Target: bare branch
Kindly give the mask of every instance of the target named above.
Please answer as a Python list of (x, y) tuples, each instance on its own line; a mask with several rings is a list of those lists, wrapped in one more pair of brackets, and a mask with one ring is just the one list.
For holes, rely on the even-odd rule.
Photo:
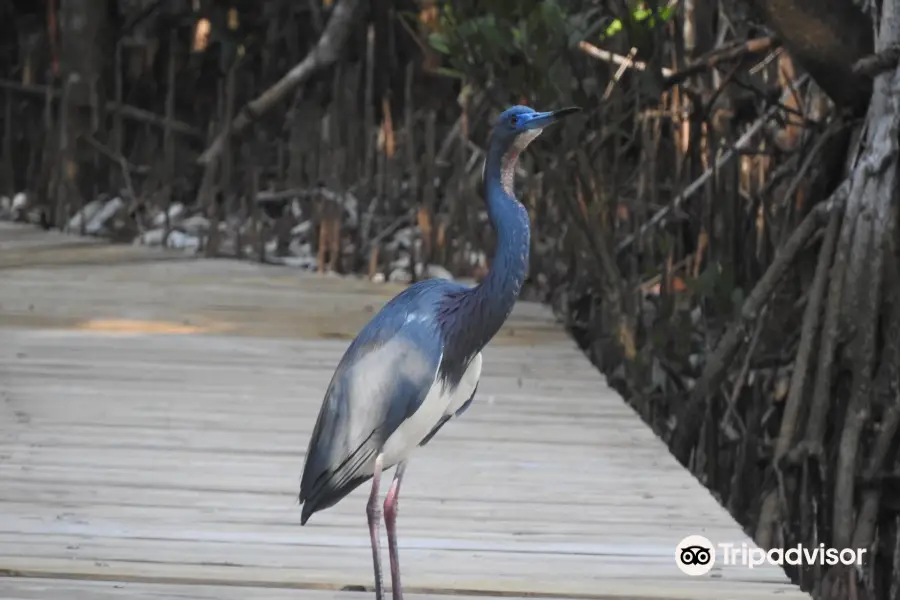
[[(600, 60), (618, 65), (627, 68), (643, 71), (647, 69), (647, 63), (640, 61), (634, 61), (625, 56), (617, 54), (601, 49), (586, 41), (581, 41), (578, 45), (579, 49), (591, 56)], [(663, 67), (661, 71), (664, 77), (672, 77), (675, 72), (671, 69)]]
[(818, 85), (836, 104), (863, 111), (871, 95), (871, 79), (853, 72), (853, 65), (860, 59), (872, 53), (874, 48), (874, 38), (871, 20), (853, 0), (750, 0), (762, 13), (768, 25), (775, 31), (790, 54), (811, 76)]
[(801, 250), (819, 226), (823, 218), (833, 210), (842, 210), (850, 189), (850, 180), (846, 180), (836, 191), (830, 199), (817, 205), (805, 218), (777, 254), (775, 259), (744, 302), (739, 318), (729, 326), (706, 363), (703, 372), (688, 401), (681, 410), (672, 442), (672, 451), (679, 460), (686, 464), (702, 421), (703, 409), (711, 391), (718, 389), (726, 371), (747, 333), (747, 325), (754, 321)]
[[(166, 121), (165, 117), (153, 113), (133, 106), (120, 104), (110, 101), (105, 104), (106, 111), (134, 120), (164, 128)], [(59, 90), (47, 86), (36, 84), (25, 84), (8, 80), (0, 79), (0, 88), (38, 96), (56, 98), (62, 94)], [(172, 131), (198, 139), (205, 139), (206, 134), (201, 130), (181, 121), (174, 120), (170, 123)]]
[(717, 66), (721, 63), (742, 58), (746, 56), (768, 52), (778, 47), (780, 43), (775, 37), (754, 38), (740, 43), (715, 50), (684, 68), (665, 77), (664, 85), (675, 85), (694, 75), (708, 70)]
[[(679, 208), (681, 204), (692, 196), (720, 169), (737, 155), (739, 151), (748, 145), (752, 139), (775, 114), (782, 106), (774, 105), (761, 116), (750, 127), (729, 150), (725, 152), (716, 160), (715, 164), (689, 185), (667, 205), (654, 214), (640, 229), (636, 234), (630, 234), (619, 243), (616, 249), (617, 253), (624, 251), (637, 239), (641, 238), (653, 228), (658, 225), (673, 211)], [(807, 81), (807, 75), (799, 77), (793, 87), (799, 87)], [(782, 100), (793, 91), (788, 90), (783, 95)]]
[(853, 66), (853, 71), (858, 74), (862, 74), (874, 77), (882, 73), (895, 69), (900, 61), (900, 46), (892, 46), (879, 53), (864, 57), (858, 61)]
[(335, 61), (350, 31), (352, 23), (363, 3), (358, 0), (342, 0), (334, 7), (326, 27), (313, 50), (277, 82), (256, 98), (243, 107), (230, 126), (220, 133), (198, 159), (197, 163), (206, 164), (220, 154), (229, 135), (239, 134), (262, 114), (270, 110), (293, 90), (301, 85), (315, 73)]
[[(887, 404), (882, 419), (862, 476), (864, 480), (875, 480), (884, 467), (900, 423), (900, 359), (900, 297), (900, 282), (898, 278), (897, 261), (892, 249), (885, 249), (885, 297), (892, 299), (884, 338), (886, 342), (874, 386), (875, 400)], [(860, 548), (868, 548), (874, 542), (876, 522), (881, 494), (880, 489), (876, 488), (863, 491), (851, 547)]]
[[(801, 337), (778, 437), (775, 446), (773, 461), (775, 468), (779, 469), (779, 462), (789, 451), (796, 435), (799, 417), (801, 413), (813, 350), (819, 328), (820, 315), (841, 221), (841, 211), (835, 210), (831, 215), (823, 243), (820, 250), (815, 273), (809, 296), (809, 301), (805, 310), (801, 330)], [(779, 510), (777, 489), (769, 491), (763, 501), (754, 539), (765, 549), (771, 546), (772, 527), (776, 520)]]

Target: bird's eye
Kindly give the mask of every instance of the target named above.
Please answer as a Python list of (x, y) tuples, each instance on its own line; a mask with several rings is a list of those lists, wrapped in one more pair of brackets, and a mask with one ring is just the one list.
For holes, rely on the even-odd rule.
[(514, 126), (516, 125), (518, 120), (517, 116), (514, 115), (510, 117), (510, 124)]

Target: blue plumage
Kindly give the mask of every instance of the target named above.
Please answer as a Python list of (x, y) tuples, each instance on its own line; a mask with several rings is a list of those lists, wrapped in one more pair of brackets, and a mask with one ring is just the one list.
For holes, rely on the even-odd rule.
[(301, 521), (304, 525), (313, 513), (332, 506), (368, 479), (373, 479), (367, 511), (372, 540), (377, 600), (383, 599), (378, 530), (380, 519), (377, 502), (379, 481), (383, 470), (397, 464), (397, 470), (383, 507), (388, 533), (394, 600), (402, 600), (395, 533), (396, 504), (407, 458), (416, 447), (426, 444), (444, 424), (467, 409), (475, 397), (482, 366), (481, 350), (495, 335), (512, 310), (527, 272), (530, 238), (528, 213), (513, 195), (514, 170), (518, 156), (543, 128), (578, 108), (542, 113), (517, 105), (501, 114), (493, 129), (484, 169), (484, 196), (492, 223), (497, 231), (497, 244), (491, 270), (481, 284), (472, 289), (446, 280), (426, 280), (409, 287), (384, 306), (353, 340), (340, 362), (329, 385), (308, 447), (299, 498), (303, 506)]
[[(360, 332), (348, 348), (333, 376), (314, 430), (301, 483), (300, 501), (304, 503), (302, 518), (304, 524), (312, 513), (330, 507), (372, 476), (372, 472), (360, 471), (360, 467), (369, 466), (375, 455), (399, 425), (419, 408), (440, 373), (446, 340), (447, 321), (437, 319), (443, 302), (468, 288), (446, 280), (435, 279), (419, 282), (409, 287), (384, 306)], [(370, 384), (363, 390), (354, 389), (362, 380)], [(364, 363), (366, 358), (376, 358), (370, 363)]]

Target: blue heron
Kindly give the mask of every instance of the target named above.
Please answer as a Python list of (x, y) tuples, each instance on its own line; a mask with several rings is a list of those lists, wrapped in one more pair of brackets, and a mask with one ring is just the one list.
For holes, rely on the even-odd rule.
[(396, 465), (394, 477), (384, 501), (384, 519), (387, 531), (393, 599), (402, 600), (396, 532), (399, 493), (408, 458), (416, 447), (425, 445), (447, 421), (464, 412), (474, 399), (482, 368), (482, 350), (508, 317), (519, 294), (528, 266), (530, 235), (528, 211), (515, 199), (513, 188), (514, 172), (519, 154), (550, 124), (581, 109), (574, 106), (551, 112), (537, 112), (526, 106), (513, 106), (501, 114), (493, 127), (483, 173), (484, 196), (492, 225), (498, 234), (491, 270), (478, 286), (471, 288), (443, 279), (425, 280), (412, 285), (388, 302), (352, 341), (338, 365), (327, 390), (306, 455), (299, 497), (302, 508), (301, 525), (314, 513), (329, 508), (369, 479), (373, 479), (366, 509), (373, 553), (376, 599), (383, 600), (383, 591), (379, 532), (381, 517), (378, 494), (382, 471)]

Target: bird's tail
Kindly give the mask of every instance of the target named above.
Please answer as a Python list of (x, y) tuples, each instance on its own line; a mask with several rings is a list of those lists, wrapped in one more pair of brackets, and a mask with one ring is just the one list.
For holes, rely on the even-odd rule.
[(360, 485), (372, 477), (372, 472), (366, 467), (373, 458), (376, 450), (363, 443), (335, 468), (327, 468), (321, 471), (315, 468), (317, 461), (307, 461), (301, 481), (301, 488), (299, 496), (299, 500), (303, 507), (301, 517), (301, 525), (305, 525), (310, 516), (316, 512), (329, 508), (345, 497)]
[(310, 501), (303, 502), (301, 517), (301, 526), (305, 525), (312, 514), (317, 511), (317, 507)]
[(342, 482), (335, 482), (333, 478), (329, 478), (325, 485), (316, 486), (307, 497), (301, 492), (299, 499), (302, 505), (301, 520), (301, 526), (305, 525), (310, 517), (315, 513), (330, 508), (366, 481), (372, 478), (372, 474), (367, 475), (359, 475)]

